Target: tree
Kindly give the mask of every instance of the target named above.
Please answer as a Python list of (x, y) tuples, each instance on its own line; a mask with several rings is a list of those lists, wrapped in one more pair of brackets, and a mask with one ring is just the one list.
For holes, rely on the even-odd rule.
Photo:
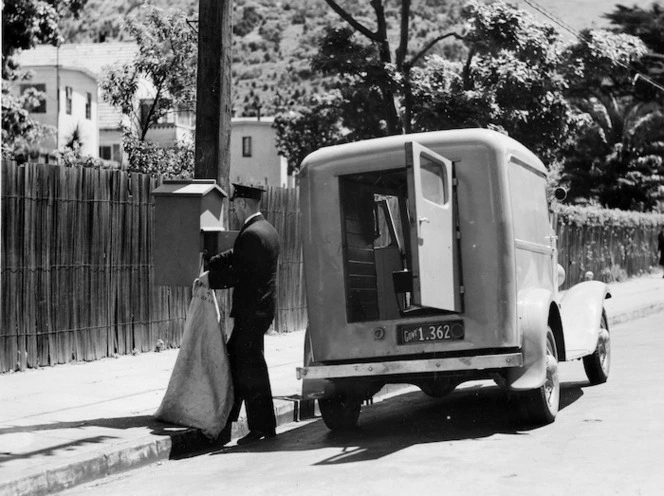
[[(326, 0), (327, 4), (349, 25), (344, 27), (329, 27), (319, 44), (319, 49), (312, 61), (312, 70), (336, 79), (335, 92), (313, 104), (316, 109), (326, 108), (330, 113), (309, 112), (302, 107), (302, 102), (298, 102), (292, 113), (280, 113), (275, 124), (280, 151), (289, 155), (289, 168), (297, 169), (302, 159), (318, 146), (334, 144), (339, 141), (352, 141), (384, 135), (397, 134), (410, 130), (409, 102), (406, 98), (405, 120), (401, 115), (400, 82), (404, 80), (403, 73), (441, 40), (456, 35), (455, 33), (435, 37), (424, 45), (412, 58), (407, 59), (410, 30), (410, 0), (402, 1), (399, 46), (394, 53), (394, 63), (388, 33), (387, 13), (382, 0), (373, 0), (369, 2), (375, 17), (373, 28), (359, 19), (366, 18), (353, 15), (333, 0)], [(316, 122), (319, 116), (329, 119), (335, 124)], [(429, 6), (423, 6), (419, 10), (420, 15), (429, 14)], [(287, 151), (288, 146), (294, 146), (298, 149), (293, 154)], [(361, 42), (355, 38), (357, 32), (367, 40)], [(326, 102), (335, 101), (334, 113)], [(439, 22), (438, 17), (432, 16), (434, 24)], [(321, 136), (315, 136), (315, 132), (322, 132)]]
[[(385, 2), (381, 0), (369, 0), (375, 18), (373, 27), (362, 21), (362, 16), (355, 16), (348, 10), (343, 8), (334, 0), (325, 0), (332, 10), (344, 20), (352, 30), (329, 30), (312, 65), (314, 69), (327, 73), (337, 72), (348, 77), (358, 97), (375, 109), (380, 109), (382, 134), (392, 135), (410, 131), (411, 119), (411, 107), (409, 86), (410, 70), (422, 57), (441, 41), (447, 38), (460, 38), (456, 32), (435, 35), (421, 46), (418, 51), (411, 53), (409, 46), (411, 39), (411, 0), (402, 0), (399, 13), (394, 15), (398, 18), (398, 46), (392, 55)], [(369, 45), (364, 45), (353, 40), (355, 31), (368, 40)], [(399, 102), (399, 91), (404, 95), (403, 101)], [(403, 118), (399, 113), (403, 104)]]
[[(157, 152), (157, 147), (146, 144), (149, 130), (157, 125), (170, 113), (181, 111), (191, 111), (195, 110), (197, 40), (195, 32), (191, 29), (183, 12), (175, 10), (165, 11), (152, 6), (145, 6), (142, 17), (130, 17), (126, 19), (126, 29), (131, 37), (135, 39), (138, 46), (138, 53), (133, 61), (108, 69), (101, 83), (102, 93), (105, 100), (120, 109), (132, 124), (125, 126), (123, 145), (128, 154), (131, 169), (155, 173), (156, 168), (148, 165), (150, 155), (154, 154), (155, 161), (164, 159), (164, 152)], [(177, 143), (173, 148), (169, 164), (183, 158), (189, 159), (188, 145)], [(142, 85), (146, 80), (151, 88), (150, 95), (142, 95)], [(193, 155), (188, 168), (193, 170)], [(164, 170), (171, 166), (164, 164)]]
[(299, 169), (301, 163), (308, 154), (322, 147), (337, 144), (344, 140), (344, 132), (341, 124), (340, 103), (341, 97), (338, 93), (312, 97), (308, 104), (295, 107), (290, 111), (278, 114), (274, 120), (273, 125), (277, 133), (276, 144), (278, 152), (288, 160), (288, 175)]
[[(566, 43), (552, 26), (539, 23), (526, 13), (499, 2), (488, 3), (472, 2), (461, 12), (467, 28), (459, 34), (445, 33), (437, 35), (400, 64), (386, 64), (374, 47), (357, 41), (352, 27), (329, 29), (311, 66), (327, 75), (337, 73), (341, 126), (347, 129), (341, 136), (348, 141), (390, 133), (381, 129), (371, 105), (386, 105), (382, 88), (389, 87), (404, 121), (404, 130), (423, 131), (469, 127), (491, 128), (510, 135), (530, 148), (573, 187), (572, 197), (599, 196), (599, 191), (582, 190), (575, 178), (582, 178), (595, 187), (604, 183), (583, 173), (583, 167), (596, 167), (604, 175), (606, 187), (600, 197), (606, 202), (624, 195), (634, 199), (621, 202), (621, 206), (638, 204), (648, 208), (652, 203), (644, 200), (658, 185), (659, 118), (652, 108), (640, 107), (637, 113), (629, 115), (629, 131), (619, 148), (608, 146), (596, 152), (602, 165), (588, 161), (587, 148), (592, 141), (592, 133), (605, 138), (611, 134), (597, 127), (593, 132), (595, 114), (588, 109), (601, 103), (611, 114), (620, 115), (608, 103), (620, 103), (632, 90), (633, 66), (646, 52), (644, 45), (634, 36), (597, 31), (585, 31), (578, 42)], [(449, 57), (429, 53), (431, 46), (447, 37), (455, 39), (464, 46)], [(293, 135), (303, 131), (294, 128), (289, 130)], [(309, 134), (317, 126), (307, 127)]]
[(2, 127), (3, 156), (17, 158), (22, 161), (44, 136), (54, 131), (30, 117), (29, 110), (39, 105), (39, 101), (46, 96), (42, 93), (32, 89), (21, 95), (15, 95), (10, 89), (14, 81), (29, 79), (29, 74), (22, 72), (13, 59), (14, 55), (21, 50), (32, 48), (39, 43), (48, 43), (56, 45), (61, 41), (60, 32), (58, 24), (62, 16), (69, 12), (77, 17), (87, 0), (4, 0), (2, 6)]
[(658, 3), (653, 3), (650, 10), (643, 9), (637, 6), (629, 7), (617, 4), (614, 11), (605, 15), (615, 27), (615, 31), (639, 37), (650, 51), (640, 62), (636, 67), (645, 77), (638, 76), (634, 81), (634, 96), (643, 101), (658, 101), (664, 105), (664, 8)]
[(487, 5), (477, 2), (470, 2), (463, 12), (467, 27), (462, 37), (467, 51), (464, 59), (450, 61), (437, 56), (428, 57), (423, 67), (413, 69), (412, 81), (414, 105), (414, 129), (418, 131), (472, 127), (491, 128), (506, 133), (530, 148), (547, 163), (557, 159), (559, 148), (573, 137), (578, 121), (565, 99), (566, 81), (563, 72), (566, 62), (561, 52), (561, 38), (553, 27), (539, 23), (528, 14), (500, 2)]
[(641, 102), (642, 92), (636, 92), (634, 86), (634, 66), (647, 52), (645, 45), (632, 35), (584, 31), (578, 43), (569, 47), (567, 57), (584, 62), (573, 67), (568, 76), (569, 100), (578, 114), (585, 119), (576, 141), (564, 151), (565, 157), (562, 179), (570, 188), (568, 198), (573, 201), (595, 201), (608, 208), (650, 210), (655, 206), (659, 191), (664, 185), (664, 108), (657, 101)]
[(619, 4), (615, 6), (615, 10), (609, 13), (604, 16), (621, 32), (632, 35), (641, 39), (650, 50), (657, 53), (664, 54), (664, 8), (657, 2), (653, 2), (649, 10), (644, 9), (635, 5), (630, 7)]
[(312, 60), (312, 69), (324, 75), (336, 77), (337, 100), (341, 107), (341, 116), (345, 125), (349, 130), (348, 140), (353, 141), (390, 134), (394, 134), (395, 127), (390, 128), (388, 123), (391, 110), (386, 116), (385, 105), (394, 107), (394, 97), (386, 101), (386, 87), (392, 92), (397, 88), (392, 79), (392, 72), (379, 59), (373, 46), (359, 42), (355, 39), (354, 32), (350, 27), (328, 27), (319, 45), (319, 51)]
[(4, 0), (2, 6), (2, 31), (3, 77), (5, 79), (5, 71), (11, 62), (11, 58), (17, 51), (32, 48), (39, 43), (46, 43), (56, 45), (62, 41), (60, 35), (59, 22), (63, 15), (70, 13), (77, 17), (88, 0)]
[(562, 180), (570, 187), (568, 195), (570, 200), (593, 200), (608, 208), (648, 211), (653, 209), (659, 196), (659, 192), (664, 185), (664, 111), (659, 104), (634, 102), (629, 99), (616, 100), (610, 108), (595, 97), (585, 101), (584, 111), (591, 117), (580, 133), (577, 141), (569, 150), (564, 164)]

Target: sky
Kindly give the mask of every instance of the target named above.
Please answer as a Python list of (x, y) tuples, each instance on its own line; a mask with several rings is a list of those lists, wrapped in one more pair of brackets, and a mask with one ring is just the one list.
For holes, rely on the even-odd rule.
[[(614, 11), (615, 5), (620, 4), (631, 7), (635, 5), (644, 9), (649, 9), (655, 0), (626, 0), (622, 1), (592, 0), (508, 0), (509, 3), (529, 12), (542, 22), (554, 22), (528, 4), (535, 4), (547, 11), (566, 25), (577, 31), (586, 28), (605, 28), (610, 27), (609, 21), (603, 18), (603, 14)], [(574, 36), (561, 27), (557, 26), (562, 35)], [(664, 6), (664, 0), (660, 0), (660, 5)]]

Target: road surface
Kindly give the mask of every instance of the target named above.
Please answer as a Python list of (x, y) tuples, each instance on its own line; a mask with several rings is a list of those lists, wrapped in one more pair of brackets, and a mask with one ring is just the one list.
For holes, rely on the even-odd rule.
[(332, 435), (321, 420), (289, 425), (277, 438), (246, 447), (234, 447), (185, 459), (168, 461), (90, 483), (62, 493), (67, 496), (88, 495), (271, 495), (302, 494), (325, 495), (515, 495), (664, 495), (664, 361), (664, 312), (611, 328), (613, 356), (609, 382), (598, 386), (589, 386), (581, 361), (560, 364), (562, 388), (561, 409), (554, 424), (541, 427), (524, 426), (501, 390), (489, 382), (474, 382), (443, 399), (433, 399), (416, 390), (364, 408), (357, 431)]

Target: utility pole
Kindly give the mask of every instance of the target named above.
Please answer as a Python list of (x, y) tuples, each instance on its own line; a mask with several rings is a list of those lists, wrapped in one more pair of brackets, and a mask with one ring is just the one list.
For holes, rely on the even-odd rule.
[(195, 162), (194, 177), (198, 179), (216, 179), (219, 186), (229, 193), (231, 112), (231, 86), (232, 0), (199, 0), (197, 92), (195, 145)]

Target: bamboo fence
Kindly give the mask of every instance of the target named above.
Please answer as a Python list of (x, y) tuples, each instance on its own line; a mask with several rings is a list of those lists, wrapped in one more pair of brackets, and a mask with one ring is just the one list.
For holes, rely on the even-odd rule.
[(583, 280), (587, 271), (592, 272), (595, 280), (600, 280), (608, 283), (623, 280), (629, 277), (650, 273), (657, 264), (657, 238), (659, 229), (649, 226), (634, 227), (628, 226), (605, 225), (579, 226), (558, 222), (557, 230), (558, 240), (558, 262), (566, 270), (566, 279), (562, 288), (566, 289)]
[[(0, 372), (9, 371), (153, 350), (160, 338), (166, 347), (179, 347), (191, 293), (191, 288), (154, 286), (153, 280), (152, 245), (154, 227), (152, 191), (159, 183), (148, 176), (123, 172), (29, 164), (18, 167), (14, 163), (2, 161), (2, 225), (0, 319)], [(657, 229), (652, 227), (600, 226), (580, 226), (558, 222), (559, 261), (567, 273), (565, 288), (582, 280), (586, 271), (593, 271), (595, 278), (606, 282), (647, 272), (656, 264)], [(281, 249), (278, 276), (277, 309), (273, 331), (288, 332), (304, 329), (307, 322), (297, 189), (269, 188), (261, 210), (281, 235)], [(228, 325), (229, 291), (217, 293), (223, 317)]]
[[(30, 164), (18, 167), (12, 162), (2, 161), (2, 229), (0, 319), (0, 372), (44, 366), (154, 350), (159, 339), (168, 347), (179, 347), (191, 292), (190, 288), (155, 286), (153, 282), (152, 248), (154, 207), (151, 193), (159, 182), (146, 175), (112, 171)], [(302, 265), (297, 208), (297, 191), (269, 188), (264, 214), (280, 232), (282, 247), (278, 279), (279, 291), (274, 329), (278, 332), (295, 331), (307, 325), (302, 278)], [(218, 293), (222, 314), (228, 315), (229, 300), (227, 291)]]

